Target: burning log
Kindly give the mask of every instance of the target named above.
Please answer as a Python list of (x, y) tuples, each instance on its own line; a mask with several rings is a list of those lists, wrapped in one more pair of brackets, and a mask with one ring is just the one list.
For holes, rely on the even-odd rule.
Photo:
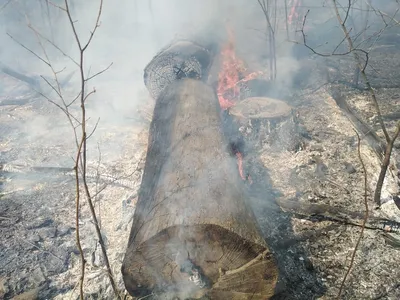
[(237, 169), (235, 158), (229, 155), (227, 142), (222, 134), (220, 111), (218, 101), (212, 88), (200, 81), (191, 79), (183, 79), (175, 82), (166, 87), (157, 100), (150, 129), (149, 143), (145, 168), (127, 249), (123, 263), (122, 270), (125, 286), (132, 296), (145, 296), (154, 292), (164, 292), (174, 295), (167, 299), (199, 298), (206, 295), (214, 299), (267, 299), (273, 295), (278, 275), (277, 266), (261, 234), (253, 213), (249, 207)]
[(301, 140), (298, 128), (296, 115), (292, 107), (285, 102), (277, 99), (262, 97), (252, 97), (244, 100), (229, 109), (229, 114), (234, 117), (237, 122), (241, 125), (240, 130), (247, 139), (252, 140), (257, 144), (261, 146), (266, 143), (272, 147), (292, 151), (298, 148)]

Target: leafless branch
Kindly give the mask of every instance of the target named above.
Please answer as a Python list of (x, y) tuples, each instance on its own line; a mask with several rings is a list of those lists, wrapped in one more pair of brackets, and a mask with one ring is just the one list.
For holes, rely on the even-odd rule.
[(84, 298), (83, 286), (85, 273), (85, 269), (86, 261), (83, 250), (81, 245), (80, 236), (79, 218), (80, 210), (80, 189), (79, 168), (79, 164), (81, 157), (81, 152), (83, 145), (85, 141), (83, 136), (79, 144), (78, 150), (76, 155), (75, 164), (74, 171), (75, 169), (76, 199), (76, 211), (75, 220), (76, 234), (76, 238), (77, 246), (79, 250), (81, 259), (81, 271), (79, 283), (80, 289), (80, 299), (83, 300)]
[[(35, 35), (44, 55), (43, 58), (15, 39), (9, 33), (8, 35), (20, 45), (46, 64), (51, 70), (55, 81), (55, 85), (43, 76), (41, 77), (51, 88), (55, 92), (62, 104), (60, 104), (40, 92), (41, 95), (57, 107), (66, 115), (74, 133), (77, 152), (74, 160), (75, 164), (74, 167), (76, 190), (76, 210), (75, 214), (76, 230), (76, 240), (81, 259), (81, 272), (79, 281), (80, 291), (80, 299), (84, 300), (84, 293), (83, 288), (85, 273), (86, 260), (81, 246), (79, 220), (81, 196), (84, 194), (88, 202), (92, 218), (105, 262), (109, 279), (114, 292), (117, 299), (120, 299), (119, 291), (114, 280), (112, 270), (108, 258), (103, 237), (100, 230), (100, 225), (93, 204), (93, 197), (89, 190), (87, 179), (87, 142), (96, 130), (99, 122), (99, 119), (88, 136), (87, 131), (87, 116), (85, 102), (96, 90), (86, 93), (86, 82), (108, 70), (112, 64), (103, 70), (90, 77), (85, 77), (85, 63), (84, 65), (85, 52), (88, 48), (100, 23), (103, 5), (103, 0), (99, 0), (100, 2), (95, 25), (87, 42), (83, 47), (77, 32), (73, 19), (72, 18), (68, 0), (64, 0), (65, 7), (62, 7), (49, 1), (46, 2), (65, 12), (68, 18), (77, 45), (79, 50), (79, 60), (77, 61), (67, 54), (53, 42), (47, 38), (32, 26), (27, 15), (26, 17), (28, 26)], [(52, 64), (42, 41), (46, 41), (74, 63), (78, 67), (80, 75), (80, 91), (74, 99), (68, 102), (64, 98), (58, 76), (65, 68), (60, 71), (55, 70)], [(80, 120), (71, 114), (69, 108), (79, 99), (80, 101)]]
[[(276, 78), (277, 73), (276, 56), (276, 51), (275, 30), (275, 26), (273, 26), (271, 22), (270, 11), (271, 10), (269, 1), (267, 0), (257, 0), (259, 5), (261, 8), (265, 17), (267, 25), (267, 31), (269, 39), (269, 46), (270, 68), (270, 74), (271, 80), (277, 79)], [(275, 9), (276, 9), (276, 5), (275, 4)], [(276, 26), (276, 21), (275, 24)]]
[(86, 109), (85, 102), (88, 97), (95, 92), (95, 89), (87, 94), (85, 93), (86, 89), (86, 84), (87, 78), (85, 78), (84, 69), (84, 60), (85, 52), (91, 42), (96, 31), (100, 24), (100, 19), (102, 12), (103, 0), (100, 0), (99, 9), (98, 9), (96, 22), (88, 40), (83, 48), (76, 29), (75, 24), (72, 19), (71, 12), (69, 8), (68, 0), (65, 0), (65, 10), (78, 47), (80, 52), (79, 66), (81, 82), (80, 100), (81, 112), (81, 124), (82, 146), (81, 154), (79, 157), (81, 164), (82, 181), (85, 193), (89, 206), (92, 218), (105, 262), (109, 279), (115, 295), (119, 299), (120, 297), (119, 292), (115, 282), (109, 261), (106, 248), (93, 203), (93, 199), (88, 186), (86, 174), (87, 170), (87, 144), (88, 136), (86, 130), (87, 130)]
[(397, 124), (396, 130), (394, 134), (387, 145), (385, 151), (384, 159), (383, 159), (375, 191), (374, 196), (374, 201), (378, 206), (379, 207), (381, 203), (381, 196), (383, 185), (388, 168), (390, 164), (391, 155), (393, 148), (395, 140), (397, 139), (400, 133), (400, 120)]
[[(96, 169), (96, 179), (95, 194), (92, 196), (95, 201), (96, 199), (99, 194), (99, 189), (100, 171), (101, 160), (102, 158), (101, 151), (99, 143), (97, 144), (98, 152), (98, 161)], [(100, 229), (102, 228), (101, 221), (101, 203), (100, 199), (101, 199), (99, 196), (98, 201), (98, 213), (99, 225)]]
[(338, 10), (337, 5), (337, 0), (333, 0), (334, 10), (337, 18), (339, 22), (341, 28), (347, 40), (348, 44), (349, 52), (353, 53), (355, 60), (360, 69), (361, 74), (368, 89), (372, 98), (381, 128), (385, 136), (386, 142), (389, 143), (390, 141), (390, 137), (387, 131), (386, 126), (383, 121), (383, 120), (380, 108), (375, 92), (370, 83), (367, 76), (366, 77), (365, 69), (368, 63), (368, 52), (363, 51), (366, 55), (366, 61), (364, 65), (362, 63), (360, 57), (354, 47), (353, 41), (349, 35), (348, 30), (341, 17)]
[(64, 56), (71, 60), (75, 65), (79, 67), (78, 61), (77, 63), (71, 56), (67, 54), (58, 46), (57, 45), (42, 34), (30, 24), (28, 24), (28, 27), (35, 32), (38, 36), (46, 41), (52, 46), (56, 49)]
[(48, 66), (50, 67), (50, 63), (45, 60), (33, 51), (17, 40), (10, 34), (7, 32), (6, 34), (18, 44), (32, 54), (47, 65)]
[(8, 3), (9, 5), (12, 0), (8, 0), (7, 2), (0, 7), (0, 12), (2, 12), (8, 5)]
[(51, 90), (54, 90), (57, 94), (60, 98), (64, 97), (60, 94), (60, 89), (57, 88), (52, 84), (42, 75), (39, 76), (53, 89)]
[(400, 8), (396, 9), (392, 16), (382, 11), (377, 9), (372, 6), (369, 0), (366, 0), (365, 2), (369, 7), (369, 8), (377, 14), (381, 16), (382, 18), (385, 17), (389, 18), (390, 22), (394, 22), (396, 24), (400, 26), (400, 21), (396, 19), (395, 18), (398, 13), (400, 9)]
[(86, 78), (85, 81), (87, 82), (92, 79), (100, 75), (109, 69), (113, 64), (114, 63), (110, 63), (107, 67), (91, 76)]
[(54, 2), (47, 0), (46, 0), (49, 4), (65, 12), (66, 12), (66, 9), (63, 7), (54, 3)]
[(90, 134), (88, 135), (86, 139), (88, 140), (94, 133), (96, 130), (100, 121), (100, 118), (98, 118), (97, 122), (96, 122), (94, 127)]
[(341, 283), (338, 294), (337, 298), (340, 299), (344, 288), (345, 283), (353, 267), (357, 251), (363, 237), (364, 232), (368, 219), (369, 215), (368, 196), (368, 181), (367, 172), (361, 153), (361, 139), (357, 131), (354, 130), (357, 136), (357, 149), (358, 157), (362, 166), (364, 175), (364, 200), (365, 212), (360, 233), (353, 251), (351, 257), (350, 264)]
[[(355, 60), (357, 67), (357, 75), (361, 74), (367, 90), (369, 93), (377, 115), (378, 121), (385, 138), (386, 144), (384, 150), (385, 154), (383, 159), (379, 176), (375, 191), (374, 198), (375, 203), (380, 206), (381, 198), (380, 200), (384, 179), (390, 162), (390, 158), (394, 142), (398, 136), (399, 127), (398, 125), (395, 134), (391, 137), (388, 132), (382, 116), (380, 106), (375, 92), (366, 74), (366, 69), (369, 62), (369, 52), (354, 46), (354, 41), (350, 34), (351, 29), (348, 29), (345, 23), (347, 19), (349, 8), (351, 4), (349, 0), (349, 6), (345, 11), (346, 14), (343, 20), (338, 10), (340, 6), (336, 0), (332, 0), (334, 12), (344, 35), (344, 39), (347, 41), (348, 47), (348, 51), (341, 53), (335, 53), (338, 47), (331, 53), (322, 53), (318, 52), (312, 47), (307, 44), (306, 36), (304, 31), (305, 23), (309, 12), (308, 10), (303, 20), (302, 29), (299, 31), (302, 33), (304, 46), (310, 50), (315, 54), (323, 57), (340, 56), (352, 54)], [(386, 22), (385, 27), (377, 33), (378, 37), (388, 25)], [(365, 61), (361, 58), (360, 53), (365, 54)]]

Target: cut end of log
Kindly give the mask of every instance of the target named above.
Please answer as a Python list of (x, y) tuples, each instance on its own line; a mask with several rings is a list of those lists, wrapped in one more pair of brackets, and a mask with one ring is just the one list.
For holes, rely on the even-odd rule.
[(240, 127), (239, 130), (248, 142), (253, 143), (258, 147), (263, 148), (266, 144), (275, 151), (297, 151), (304, 147), (302, 133), (300, 128), (296, 110), (285, 102), (277, 99), (265, 97), (251, 97), (242, 101), (230, 108), (229, 113)]
[(276, 99), (265, 97), (250, 97), (240, 102), (236, 105), (231, 108), (229, 112), (231, 115), (248, 119), (267, 119), (284, 118), (290, 116), (293, 108), (283, 101)]
[(156, 291), (167, 291), (180, 299), (191, 298), (195, 299), (207, 295), (214, 299), (267, 299), (273, 295), (278, 275), (278, 270), (270, 252), (265, 246), (250, 241), (218, 225), (193, 225), (189, 226), (173, 226), (162, 231), (152, 238), (141, 244), (132, 251), (127, 252), (122, 269), (125, 285), (130, 294), (141, 298)]

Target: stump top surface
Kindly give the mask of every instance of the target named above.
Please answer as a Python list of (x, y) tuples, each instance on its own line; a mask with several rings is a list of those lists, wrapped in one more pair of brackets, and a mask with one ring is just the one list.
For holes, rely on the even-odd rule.
[(280, 118), (289, 116), (293, 108), (285, 102), (281, 100), (276, 99), (267, 97), (250, 97), (240, 102), (229, 110), (230, 114), (234, 116), (250, 119), (269, 119)]

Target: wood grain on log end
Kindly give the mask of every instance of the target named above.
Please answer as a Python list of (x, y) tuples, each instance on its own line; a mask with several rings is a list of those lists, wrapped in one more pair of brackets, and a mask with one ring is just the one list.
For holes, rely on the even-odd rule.
[(143, 296), (161, 288), (174, 290), (180, 299), (197, 298), (206, 294), (213, 299), (266, 299), (274, 294), (274, 290), (278, 274), (275, 263), (268, 249), (258, 244), (251, 242), (240, 236), (226, 229), (216, 225), (195, 225), (191, 226), (179, 226), (171, 227), (161, 232), (156, 236), (142, 244), (133, 252), (127, 253), (126, 259), (130, 262), (129, 266), (123, 269), (124, 276), (129, 276), (136, 279), (126, 282), (126, 288), (131, 293)]
[(212, 88), (199, 81), (191, 79), (185, 79), (172, 84), (157, 99), (150, 130), (149, 143), (145, 167), (129, 241), (122, 269), (125, 286), (132, 296), (145, 296), (154, 292), (163, 292), (168, 291), (180, 299), (191, 298), (198, 298), (206, 294), (213, 299), (267, 299), (273, 294), (278, 272), (275, 263), (261, 234), (253, 213), (249, 206), (237, 168), (237, 161), (227, 151), (228, 142), (222, 134), (220, 112), (216, 95)]
[(266, 144), (274, 151), (298, 151), (304, 147), (303, 136), (305, 133), (299, 125), (299, 121), (296, 110), (285, 102), (277, 99), (266, 97), (250, 97), (238, 103), (229, 109), (229, 113), (233, 118), (236, 123), (240, 126), (239, 129), (246, 141), (252, 143), (257, 147), (263, 148)]

